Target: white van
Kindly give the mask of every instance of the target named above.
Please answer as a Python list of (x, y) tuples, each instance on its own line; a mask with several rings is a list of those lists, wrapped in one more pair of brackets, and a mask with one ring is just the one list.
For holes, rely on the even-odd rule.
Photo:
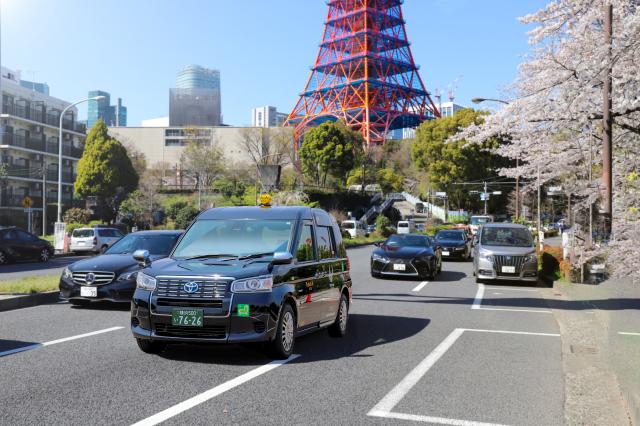
[(341, 228), (349, 234), (350, 238), (364, 237), (368, 236), (368, 231), (367, 233), (366, 227), (362, 222), (355, 220), (346, 220), (341, 223)]
[(400, 234), (411, 234), (416, 232), (416, 226), (414, 221), (412, 220), (409, 220), (405, 221), (399, 221), (397, 225), (397, 233)]
[(493, 216), (485, 215), (475, 215), (477, 216), (472, 216), (470, 219), (470, 225), (469, 225), (472, 235), (476, 235), (476, 234), (481, 226), (488, 223), (492, 223), (495, 221)]

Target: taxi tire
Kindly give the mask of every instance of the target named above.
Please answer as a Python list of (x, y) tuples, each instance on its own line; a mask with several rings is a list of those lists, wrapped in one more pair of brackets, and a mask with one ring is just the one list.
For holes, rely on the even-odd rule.
[(349, 306), (347, 298), (343, 293), (341, 296), (338, 312), (337, 313), (335, 322), (328, 328), (328, 334), (332, 337), (340, 338), (345, 336), (347, 332), (348, 320), (348, 306)]
[(155, 341), (149, 340), (136, 338), (136, 342), (138, 346), (144, 353), (151, 354), (158, 354), (164, 351), (167, 345), (167, 342)]
[[(296, 327), (297, 322), (295, 313), (289, 303), (283, 303), (276, 327), (276, 332), (273, 340), (269, 341), (265, 346), (266, 351), (269, 356), (275, 359), (288, 359), (293, 352), (295, 345), (295, 334), (297, 326)], [(293, 333), (292, 340), (289, 350), (286, 349), (283, 344), (283, 323), (284, 319), (287, 314), (290, 315), (293, 320)]]

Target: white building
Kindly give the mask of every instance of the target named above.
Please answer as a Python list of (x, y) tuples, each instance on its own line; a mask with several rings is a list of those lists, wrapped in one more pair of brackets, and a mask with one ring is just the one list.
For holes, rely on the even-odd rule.
[(446, 102), (441, 104), (441, 106), (439, 106), (442, 118), (443, 117), (451, 117), (458, 111), (462, 109), (467, 108), (466, 107), (456, 104), (452, 102)]
[(169, 118), (170, 117), (166, 116), (164, 117), (160, 117), (151, 119), (143, 120), (142, 119), (141, 126), (142, 127), (169, 127)]
[[(7, 177), (0, 182), (0, 226), (14, 225), (29, 228), (26, 214), (22, 205), (23, 200), (28, 196), (33, 202), (32, 211), (32, 231), (41, 232), (42, 228), (43, 199), (46, 206), (47, 218), (47, 232), (51, 232), (57, 208), (59, 113), (71, 103), (47, 95), (30, 87), (24, 87), (21, 82), (19, 73), (3, 67), (0, 82), (2, 97), (0, 113), (0, 161), (7, 172)], [(76, 177), (78, 161), (82, 155), (86, 134), (86, 127), (77, 121), (77, 108), (72, 108), (67, 113), (63, 121), (62, 201), (63, 211), (73, 205), (73, 187)]]
[(251, 123), (253, 127), (271, 128), (272, 127), (281, 127), (288, 118), (288, 114), (278, 112), (276, 107), (270, 106), (261, 107), (252, 109), (252, 118)]

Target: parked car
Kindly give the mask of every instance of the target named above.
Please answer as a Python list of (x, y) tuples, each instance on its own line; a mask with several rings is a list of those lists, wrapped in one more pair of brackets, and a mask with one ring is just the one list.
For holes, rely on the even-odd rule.
[(397, 233), (400, 234), (412, 234), (416, 232), (416, 226), (414, 221), (412, 220), (406, 220), (402, 221), (397, 222)]
[(296, 336), (328, 327), (331, 336), (341, 337), (346, 334), (352, 287), (348, 261), (338, 225), (334, 218), (323, 210), (306, 207), (233, 207), (206, 210), (196, 218), (169, 257), (153, 262), (146, 251), (139, 251), (133, 256), (145, 266), (137, 275), (137, 287), (133, 297), (131, 316), (131, 329), (140, 349), (147, 353), (159, 353), (170, 343), (239, 343), (264, 342), (274, 358), (287, 358), (293, 353)]
[(485, 215), (477, 215), (471, 217), (469, 226), (471, 231), (472, 235), (476, 235), (477, 232), (480, 227), (481, 226), (487, 223), (491, 223), (495, 222), (493, 216)]
[(167, 257), (184, 231), (142, 231), (129, 234), (115, 243), (100, 256), (76, 262), (65, 268), (60, 279), (59, 287), (61, 298), (69, 300), (73, 305), (81, 305), (92, 301), (103, 300), (130, 303), (136, 286), (136, 276), (141, 267), (131, 256), (137, 250), (148, 250), (150, 260), (156, 260)]
[(385, 276), (393, 276), (414, 277), (422, 279), (433, 279), (442, 271), (442, 254), (440, 246), (428, 236), (412, 234), (393, 234), (385, 242), (378, 244), (371, 256), (371, 276), (377, 278)]
[(442, 255), (443, 259), (447, 259), (456, 258), (464, 260), (470, 259), (472, 251), (472, 240), (464, 229), (452, 229), (448, 230), (441, 230), (436, 233), (435, 240), (442, 248)]
[(482, 225), (476, 238), (474, 248), (473, 273), (478, 283), (488, 280), (515, 280), (531, 282), (536, 282), (538, 275), (538, 263), (534, 241), (530, 232), (526, 226), (514, 224), (497, 224), (491, 223)]
[(0, 265), (16, 261), (31, 260), (37, 260), (43, 262), (48, 262), (50, 258), (54, 253), (54, 248), (50, 243), (22, 229), (15, 227), (0, 228)]
[(355, 220), (343, 220), (341, 227), (349, 236), (352, 239), (360, 237), (365, 237), (369, 235), (366, 228), (365, 224), (359, 221)]
[(90, 252), (95, 253), (102, 253), (125, 235), (119, 230), (115, 228), (110, 228), (94, 227), (92, 228), (77, 228), (72, 232), (70, 242), (70, 251), (78, 254)]

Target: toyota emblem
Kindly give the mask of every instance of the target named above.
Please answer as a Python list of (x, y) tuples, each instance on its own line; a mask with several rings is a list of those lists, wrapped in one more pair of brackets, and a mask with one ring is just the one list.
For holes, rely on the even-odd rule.
[(95, 274), (93, 273), (88, 273), (86, 276), (86, 284), (88, 284), (90, 285), (94, 283), (95, 279)]
[(186, 293), (191, 294), (197, 293), (199, 290), (199, 285), (196, 281), (192, 281), (185, 284), (184, 283), (183, 289)]

